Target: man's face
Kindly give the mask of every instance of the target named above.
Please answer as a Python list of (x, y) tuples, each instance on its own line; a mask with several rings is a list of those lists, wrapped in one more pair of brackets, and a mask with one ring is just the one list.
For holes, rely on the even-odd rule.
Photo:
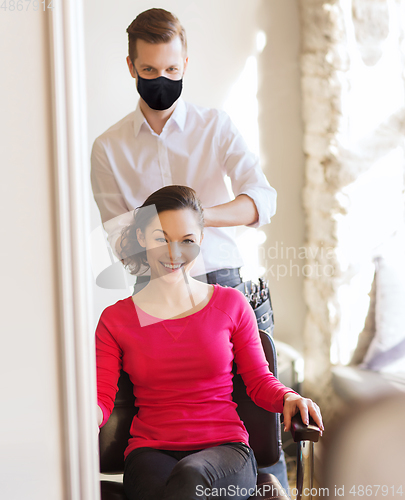
[(177, 36), (167, 43), (152, 44), (140, 39), (136, 40), (137, 57), (133, 64), (128, 55), (127, 62), (131, 74), (133, 78), (137, 79), (137, 72), (142, 78), (149, 79), (153, 79), (162, 76), (174, 80), (181, 80), (187, 66), (188, 60), (187, 56), (184, 54), (182, 44), (179, 36)]

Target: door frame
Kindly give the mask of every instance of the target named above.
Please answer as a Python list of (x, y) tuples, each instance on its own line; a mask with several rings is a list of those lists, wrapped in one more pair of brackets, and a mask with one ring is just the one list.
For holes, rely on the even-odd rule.
[(58, 248), (57, 253), (58, 292), (60, 347), (61, 410), (63, 425), (65, 500), (100, 500), (97, 427), (96, 406), (96, 380), (94, 338), (90, 316), (92, 309), (89, 239), (90, 229), (90, 211), (87, 201), (89, 185), (89, 155), (87, 149), (87, 121), (84, 30), (82, 0), (65, 0), (54, 3), (54, 9), (47, 9), (48, 33), (50, 59), (49, 63), (52, 82), (52, 107), (55, 204)]

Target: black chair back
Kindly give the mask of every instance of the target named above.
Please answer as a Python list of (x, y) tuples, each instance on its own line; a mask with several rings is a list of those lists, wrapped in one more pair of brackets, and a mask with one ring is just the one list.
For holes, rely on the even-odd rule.
[[(249, 443), (254, 452), (259, 468), (266, 467), (277, 463), (280, 457), (282, 445), (281, 440), (281, 435), (280, 418), (279, 414), (269, 412), (258, 406), (250, 399), (246, 392), (246, 387), (241, 376), (236, 374), (236, 366), (234, 365), (233, 371), (234, 375), (233, 384), (233, 399), (238, 405), (237, 411), (249, 434)], [(266, 358), (269, 364), (270, 371), (277, 377), (277, 360), (276, 351), (273, 340), (269, 334), (260, 330), (260, 335)]]
[[(130, 436), (129, 431), (132, 420), (138, 411), (134, 403), (133, 386), (127, 373), (121, 370), (114, 409), (108, 421), (100, 430), (99, 443), (100, 473), (122, 473), (124, 469), (124, 451), (127, 446)], [(250, 445), (254, 451), (259, 468), (275, 464), (280, 459), (281, 445), (281, 436), (279, 415), (267, 411), (255, 405), (246, 393), (246, 388), (240, 375), (236, 375), (236, 368), (234, 365), (233, 398), (238, 405), (237, 411), (245, 425), (250, 437)], [(259, 331), (264, 351), (272, 373), (277, 376), (277, 363), (276, 352), (273, 340), (265, 331)]]

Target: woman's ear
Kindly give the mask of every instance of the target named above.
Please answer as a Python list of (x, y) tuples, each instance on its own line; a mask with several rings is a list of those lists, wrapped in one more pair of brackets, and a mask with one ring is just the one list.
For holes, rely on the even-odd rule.
[(137, 238), (138, 242), (139, 243), (141, 247), (145, 248), (146, 246), (145, 238), (143, 233), (140, 228), (137, 228), (136, 233)]

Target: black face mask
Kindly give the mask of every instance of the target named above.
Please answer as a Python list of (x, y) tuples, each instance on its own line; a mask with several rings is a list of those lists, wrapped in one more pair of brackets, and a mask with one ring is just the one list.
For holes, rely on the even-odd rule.
[(182, 91), (183, 83), (183, 79), (177, 80), (172, 80), (163, 76), (153, 79), (144, 79), (137, 74), (137, 89), (141, 97), (151, 109), (158, 110), (164, 110), (169, 109), (180, 96)]

